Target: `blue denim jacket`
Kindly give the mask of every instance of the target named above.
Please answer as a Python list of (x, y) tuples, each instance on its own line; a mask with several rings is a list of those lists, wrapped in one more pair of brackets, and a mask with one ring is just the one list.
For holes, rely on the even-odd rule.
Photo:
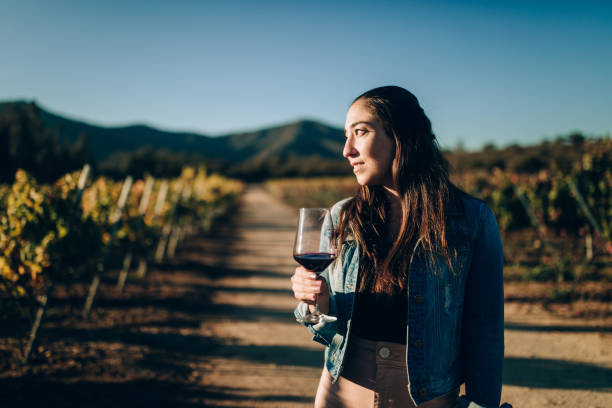
[[(458, 255), (453, 260), (453, 271), (441, 254), (434, 253), (434, 265), (427, 254), (415, 250), (420, 246), (418, 241), (409, 264), (407, 345), (408, 389), (413, 401), (417, 405), (452, 391), (465, 382), (467, 398), (485, 408), (498, 407), (500, 401), (504, 350), (503, 313), (503, 251), (498, 227), (493, 212), (485, 203), (465, 194), (462, 205), (448, 210), (447, 237), (450, 246), (456, 248)], [(330, 315), (338, 318), (333, 322), (321, 322), (315, 325), (305, 324), (314, 335), (313, 339), (325, 345), (325, 365), (335, 382), (341, 373), (350, 331), (359, 267), (359, 248), (355, 241), (344, 241), (339, 257), (321, 274), (327, 279), (330, 292)], [(332, 219), (336, 226), (341, 207), (351, 198), (336, 203), (332, 208)], [(297, 318), (302, 317), (307, 312), (307, 305), (301, 302), (294, 311)]]

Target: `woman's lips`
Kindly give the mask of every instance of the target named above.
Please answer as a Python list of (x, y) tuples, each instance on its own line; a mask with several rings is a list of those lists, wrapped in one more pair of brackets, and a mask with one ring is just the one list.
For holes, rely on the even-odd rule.
[(363, 167), (364, 166), (364, 162), (360, 162), (352, 164), (354, 174), (360, 171)]

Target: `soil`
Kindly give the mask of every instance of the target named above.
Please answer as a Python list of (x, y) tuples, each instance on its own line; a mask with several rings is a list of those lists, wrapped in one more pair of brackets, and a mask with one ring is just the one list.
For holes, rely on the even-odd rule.
[[(292, 311), (295, 305), (289, 279), (296, 265), (291, 257), (297, 212), (253, 185), (247, 190), (238, 214), (207, 235), (188, 239), (175, 259), (151, 269), (145, 281), (129, 280), (125, 291), (120, 294), (114, 288), (115, 273), (107, 275), (88, 321), (78, 317), (86, 288), (85, 282), (57, 288), (47, 318), (42, 327), (39, 344), (29, 365), (20, 365), (8, 357), (17, 355), (24, 333), (16, 327), (4, 327), (0, 333), (0, 400), (3, 407), (257, 407), (312, 407), (323, 360), (323, 347), (312, 341), (308, 331), (294, 321)], [(506, 288), (506, 347), (502, 399), (518, 407), (580, 407), (603, 408), (612, 406), (612, 321), (609, 302), (554, 304), (538, 301), (538, 295), (520, 295), (525, 288), (509, 283)], [(585, 311), (585, 307), (596, 311), (576, 319), (575, 308)]]

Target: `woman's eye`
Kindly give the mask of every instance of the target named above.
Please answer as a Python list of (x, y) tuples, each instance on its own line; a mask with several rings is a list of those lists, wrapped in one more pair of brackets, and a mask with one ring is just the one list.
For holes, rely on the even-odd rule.
[(362, 129), (360, 128), (355, 130), (355, 134), (359, 136), (360, 135), (362, 135), (366, 133), (366, 129)]

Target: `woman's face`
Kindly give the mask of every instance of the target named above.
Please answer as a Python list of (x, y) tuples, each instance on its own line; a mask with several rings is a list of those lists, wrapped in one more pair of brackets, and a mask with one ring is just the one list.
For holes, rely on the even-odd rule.
[(343, 156), (348, 159), (359, 184), (371, 186), (376, 185), (393, 186), (391, 169), (395, 151), (394, 142), (386, 133), (380, 120), (371, 110), (365, 101), (358, 100), (348, 109), (345, 125), (345, 133), (346, 139), (343, 151)]

